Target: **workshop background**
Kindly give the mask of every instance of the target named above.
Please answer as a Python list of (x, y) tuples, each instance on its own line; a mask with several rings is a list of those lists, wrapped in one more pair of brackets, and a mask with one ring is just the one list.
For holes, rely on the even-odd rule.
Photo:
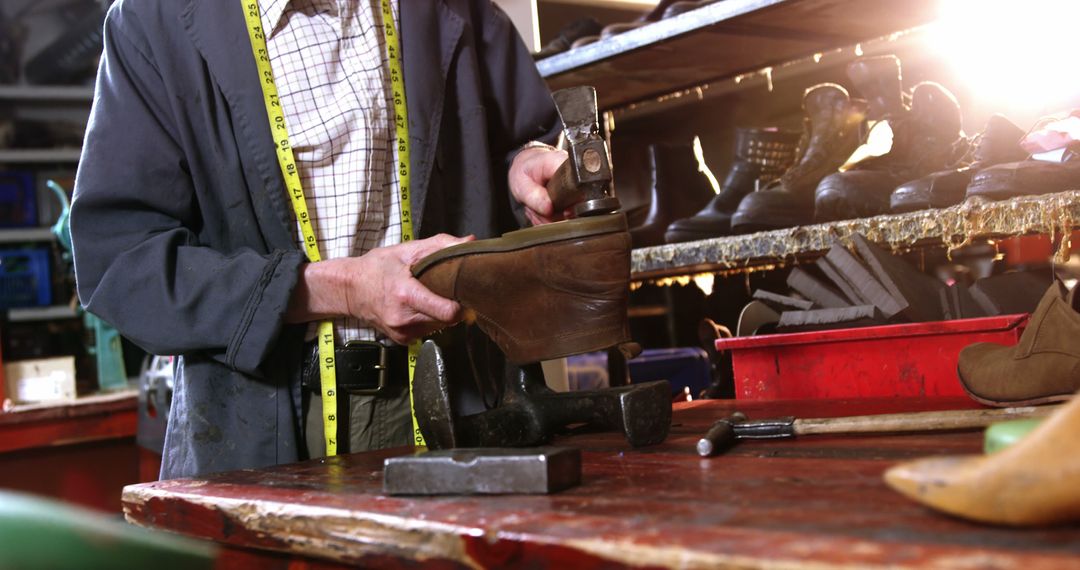
[[(1076, 196), (1028, 192), (1035, 197), (1007, 213), (989, 208), (984, 215), (951, 209), (917, 218), (889, 210), (831, 220), (806, 234), (784, 233), (785, 225), (761, 227), (774, 232), (734, 234), (730, 228), (683, 243), (663, 237), (672, 224), (704, 210), (751, 158), (736, 142), (739, 128), (790, 133), (784, 170), (749, 183), (758, 191), (804, 156), (811, 132), (803, 101), (808, 88), (835, 83), (854, 96), (853, 63), (894, 55), (902, 71), (902, 106), (916, 105), (912, 89), (926, 81), (941, 84), (954, 98), (962, 130), (953, 164), (972, 153), (995, 115), (1005, 115), (1022, 135), (1054, 120), (1066, 120), (1080, 101), (1080, 76), (1070, 69), (1072, 31), (1061, 26), (1080, 16), (1073, 2), (992, 2), (994, 10), (966, 1), (859, 2), (855, 0), (752, 2), (741, 0), (665, 2), (661, 12), (651, 0), (496, 0), (511, 16), (552, 88), (595, 83), (618, 195), (636, 233), (630, 313), (632, 337), (646, 349), (625, 368), (631, 383), (668, 380), (674, 402), (699, 399), (838, 398), (965, 395), (955, 376), (956, 352), (977, 339), (1016, 344), (1023, 326), (1009, 315), (1032, 313), (1055, 276), (1072, 288), (1080, 275), (1080, 259), (1070, 251), (1080, 207)], [(123, 486), (156, 480), (171, 392), (173, 357), (147, 354), (103, 322), (81, 311), (75, 296), (66, 215), (93, 91), (106, 0), (4, 0), (0, 5), (0, 355), (4, 367), (0, 387), (0, 489), (35, 494), (118, 516)], [(624, 381), (603, 352), (546, 365), (549, 385), (565, 390), (593, 389)], [(934, 308), (888, 311), (888, 304), (858, 288), (874, 272), (857, 265), (886, 257), (904, 265), (878, 280), (918, 282), (933, 300), (909, 298)], [(794, 314), (824, 305), (796, 283), (803, 270), (818, 288), (843, 300), (834, 310), (863, 307), (865, 311), (806, 316)], [(873, 116), (860, 133), (863, 156), (885, 155), (893, 138), (874, 125), (884, 118)], [(944, 322), (921, 341), (889, 327), (923, 325)], [(1080, 176), (1071, 173), (1059, 190), (1080, 189)], [(944, 345), (956, 350), (941, 361), (927, 356)], [(908, 367), (893, 380), (879, 375), (888, 366)], [(783, 334), (822, 333), (795, 345)], [(878, 245), (852, 246), (855, 233)], [(779, 376), (781, 364), (806, 376)], [(767, 343), (738, 340), (772, 333)], [(854, 366), (852, 342), (865, 357)]]

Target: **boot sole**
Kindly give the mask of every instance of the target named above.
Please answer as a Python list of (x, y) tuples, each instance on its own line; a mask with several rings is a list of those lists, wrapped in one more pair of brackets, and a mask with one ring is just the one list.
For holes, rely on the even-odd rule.
[(1008, 402), (986, 399), (974, 393), (968, 389), (966, 381), (960, 371), (959, 367), (957, 367), (957, 375), (962, 388), (967, 395), (977, 402), (984, 405), (997, 408), (1023, 406), (1027, 406), (1047, 404), (1067, 401), (1072, 398), (1073, 393), (1045, 396), (1021, 400), (1007, 401)]
[(624, 232), (628, 230), (626, 216), (621, 213), (600, 216), (579, 218), (512, 231), (494, 239), (473, 241), (445, 248), (427, 256), (412, 267), (412, 275), (419, 276), (431, 266), (450, 258), (477, 254), (506, 252), (520, 250), (544, 244), (577, 239), (612, 233)]

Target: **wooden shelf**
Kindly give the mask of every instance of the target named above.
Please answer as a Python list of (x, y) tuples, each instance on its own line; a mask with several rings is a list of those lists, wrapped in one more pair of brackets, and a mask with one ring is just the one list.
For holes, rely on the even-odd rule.
[(17, 308), (8, 309), (8, 320), (12, 322), (21, 322), (76, 318), (80, 313), (68, 305), (51, 305), (53, 306)]
[(60, 102), (89, 103), (93, 100), (94, 88), (82, 86), (43, 86), (21, 85), (0, 85), (0, 100), (20, 101), (28, 103), (55, 103)]
[(856, 3), (849, 0), (725, 0), (538, 61), (538, 68), (553, 90), (578, 85), (596, 86), (601, 109), (610, 109), (805, 57), (840, 46), (854, 44), (925, 24), (936, 19), (938, 2), (934, 0), (863, 0)]
[(0, 163), (28, 164), (31, 163), (78, 163), (81, 155), (81, 150), (76, 148), (69, 149), (18, 149), (0, 150)]
[(0, 244), (5, 244), (31, 242), (44, 242), (53, 241), (55, 238), (50, 228), (44, 227), (33, 227), (31, 228), (14, 228), (0, 229)]
[(1055, 194), (1015, 198), (998, 202), (971, 202), (944, 209), (850, 220), (638, 249), (632, 255), (632, 281), (649, 281), (705, 273), (736, 273), (807, 261), (825, 253), (837, 239), (845, 243), (853, 233), (860, 233), (872, 241), (897, 249), (921, 246), (936, 246), (954, 249), (977, 240), (1010, 237), (1031, 234), (1059, 235), (1080, 226), (1080, 190)]

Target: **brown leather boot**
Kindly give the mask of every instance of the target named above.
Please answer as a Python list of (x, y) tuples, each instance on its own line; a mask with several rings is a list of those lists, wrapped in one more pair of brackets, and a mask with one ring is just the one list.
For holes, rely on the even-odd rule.
[(412, 274), (434, 293), (457, 301), (476, 314), (477, 324), (498, 345), (511, 363), (522, 364), (615, 347), (629, 343), (628, 306), (631, 248), (625, 217), (622, 213), (569, 220), (510, 232), (498, 238), (468, 242), (441, 250), (423, 259), (412, 267)]
[(900, 184), (946, 168), (966, 152), (967, 140), (962, 136), (960, 109), (953, 95), (941, 85), (925, 81), (913, 89), (911, 109), (899, 115), (888, 117), (893, 133), (892, 147), (887, 154), (864, 159), (845, 171), (829, 175), (822, 180), (815, 191), (815, 218), (819, 221), (830, 221), (878, 215), (889, 212), (891, 194)]
[(694, 154), (693, 146), (689, 144), (655, 144), (649, 146), (649, 157), (652, 175), (651, 196), (649, 210), (644, 223), (630, 230), (633, 247), (638, 248), (658, 245), (664, 243), (664, 235), (667, 228), (674, 220), (691, 216), (717, 195), (711, 181), (702, 171)]
[(800, 133), (771, 129), (738, 128), (736, 132), (735, 158), (721, 186), (720, 192), (702, 209), (691, 217), (678, 219), (667, 228), (665, 238), (668, 243), (674, 243), (704, 239), (729, 234), (731, 229), (731, 216), (744, 197), (757, 188), (762, 188), (778, 178), (785, 171), (793, 165), (800, 137)]
[(741, 202), (732, 217), (732, 230), (735, 234), (802, 225), (813, 222), (814, 190), (823, 177), (836, 171), (858, 146), (860, 132), (865, 116), (865, 105), (851, 99), (845, 89), (839, 85), (826, 83), (815, 86), (806, 91), (803, 102), (806, 143), (794, 165), (778, 181), (759, 191), (748, 194)]
[(885, 480), (891, 487), (914, 500), (945, 513), (984, 523), (1020, 526), (1044, 525), (1080, 521), (1080, 437), (1080, 398), (1074, 397), (1071, 402), (1056, 411), (1022, 439), (1002, 451), (984, 456), (956, 456), (927, 458), (895, 466), (885, 473)]
[(1033, 314), (1017, 345), (1009, 347), (990, 343), (977, 343), (964, 348), (959, 355), (958, 372), (963, 388), (979, 403), (996, 406), (1029, 405), (1065, 400), (1080, 388), (1080, 319), (1077, 309), (1077, 296), (1056, 280), (1047, 291)]

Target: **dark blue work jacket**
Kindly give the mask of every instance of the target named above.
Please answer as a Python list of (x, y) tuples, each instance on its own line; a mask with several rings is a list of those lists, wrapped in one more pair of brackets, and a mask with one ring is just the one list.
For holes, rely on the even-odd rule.
[[(305, 326), (284, 324), (283, 317), (304, 257), (296, 245), (295, 226), (282, 181), (239, 0), (120, 0), (111, 7), (93, 107), (77, 178), (71, 220), (78, 291), (83, 305), (151, 353), (180, 355), (161, 474), (168, 478), (296, 461), (299, 457), (299, 371)], [(414, 223), (421, 238), (441, 232), (487, 238), (518, 226), (506, 182), (507, 168), (517, 149), (532, 139), (552, 140), (560, 127), (548, 90), (507, 17), (487, 0), (401, 0), (400, 26), (410, 132)]]

